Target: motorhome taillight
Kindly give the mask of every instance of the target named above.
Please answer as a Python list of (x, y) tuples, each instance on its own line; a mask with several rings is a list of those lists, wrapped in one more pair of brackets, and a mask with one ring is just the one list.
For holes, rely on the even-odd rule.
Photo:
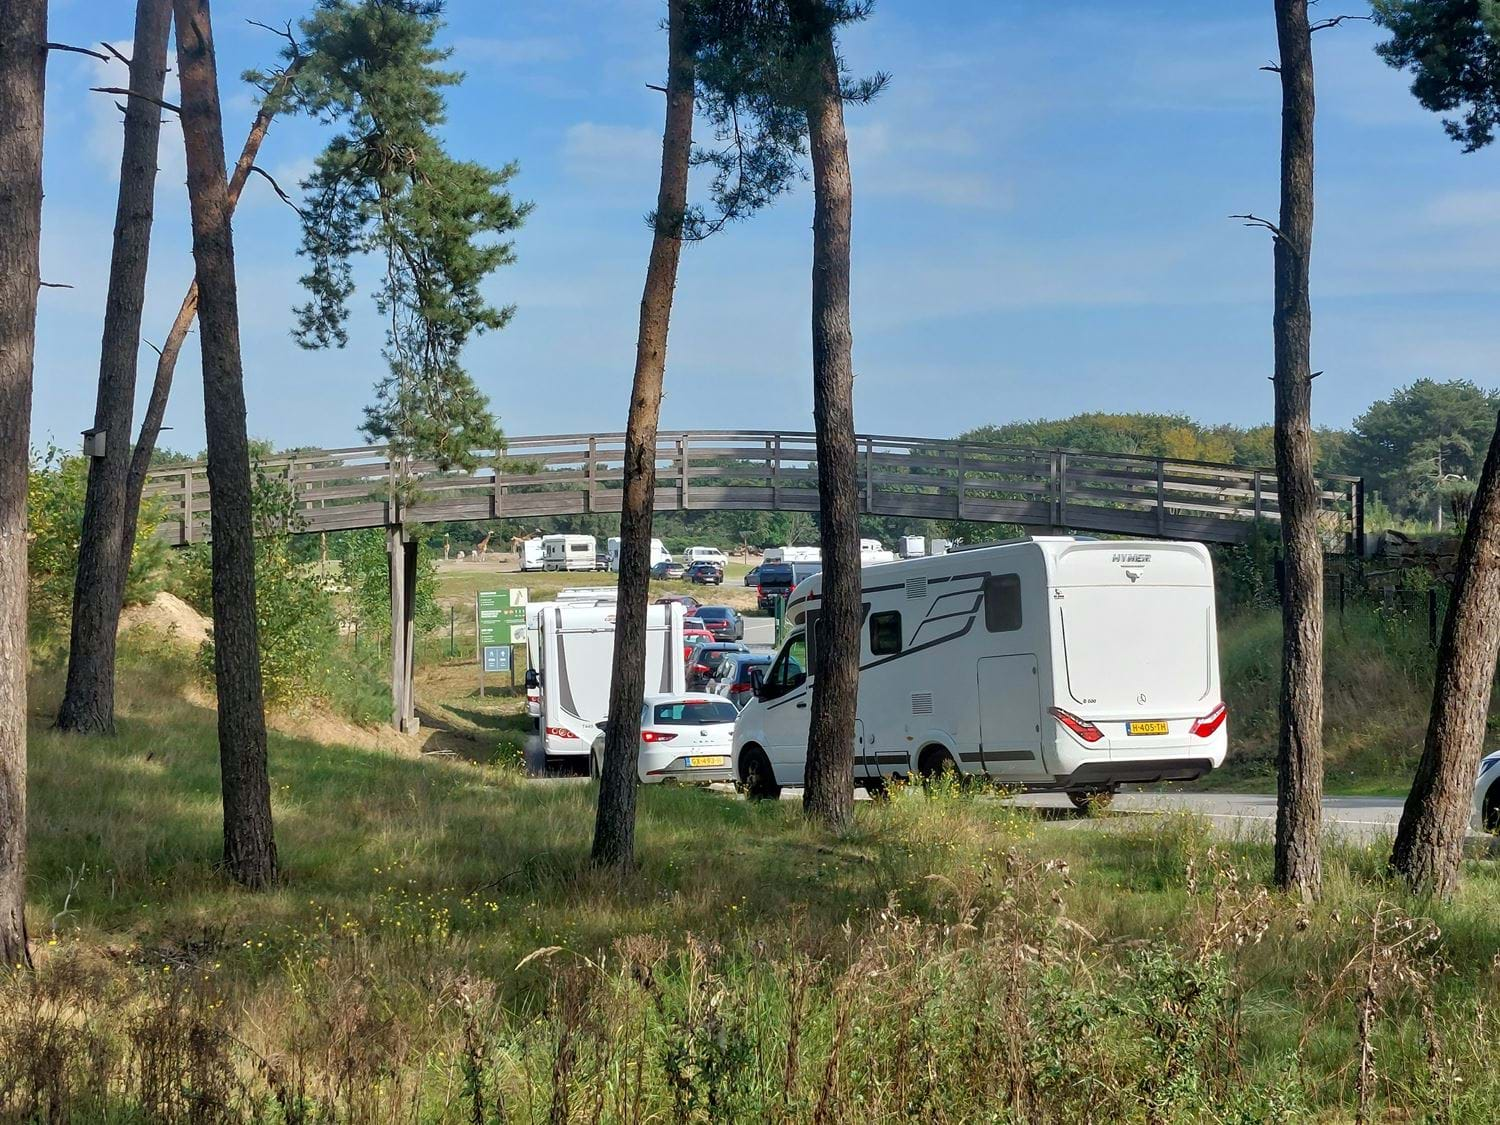
[(1103, 738), (1103, 732), (1093, 723), (1073, 715), (1068, 712), (1056, 707), (1051, 707), (1048, 712), (1074, 734), (1087, 743), (1095, 743)]
[(548, 736), (564, 739), (572, 739), (577, 740), (579, 736), (567, 728), (558, 726), (550, 726), (545, 729)]
[(652, 743), (666, 742), (676, 738), (676, 733), (650, 730), (644, 730), (641, 736), (643, 742)]
[(1223, 725), (1227, 718), (1227, 706), (1221, 702), (1216, 708), (1207, 715), (1194, 721), (1190, 729), (1191, 734), (1205, 738), (1212, 736)]

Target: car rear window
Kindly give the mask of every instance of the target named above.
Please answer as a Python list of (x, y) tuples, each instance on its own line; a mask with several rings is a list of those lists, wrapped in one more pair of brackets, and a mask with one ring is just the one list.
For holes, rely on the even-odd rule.
[(793, 585), (793, 571), (789, 565), (767, 565), (762, 567), (759, 578), (762, 585)]
[(739, 713), (732, 703), (721, 698), (708, 699), (697, 699), (656, 705), (652, 724), (661, 726), (684, 725), (709, 725), (735, 722)]
[(698, 613), (699, 618), (705, 620), (717, 620), (726, 619), (730, 616), (730, 612), (727, 608), (717, 607), (703, 607)]

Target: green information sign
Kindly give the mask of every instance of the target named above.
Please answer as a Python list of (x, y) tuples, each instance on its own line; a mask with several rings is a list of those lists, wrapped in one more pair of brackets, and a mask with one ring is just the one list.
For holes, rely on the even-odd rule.
[(479, 648), (526, 643), (526, 622), (527, 590), (522, 588), (477, 593), (476, 618)]

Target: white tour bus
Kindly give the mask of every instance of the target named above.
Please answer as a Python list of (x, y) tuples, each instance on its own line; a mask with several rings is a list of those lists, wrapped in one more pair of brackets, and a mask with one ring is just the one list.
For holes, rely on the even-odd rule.
[(684, 565), (689, 566), (698, 562), (711, 562), (722, 568), (727, 565), (728, 559), (720, 549), (708, 546), (694, 546), (687, 548), (684, 554)]
[(547, 571), (593, 571), (595, 567), (596, 545), (595, 537), (586, 535), (557, 534), (542, 538), (543, 552), (543, 569)]
[(539, 537), (525, 540), (519, 546), (520, 570), (524, 572), (542, 571), (545, 565), (543, 543), (543, 539)]
[[(893, 776), (932, 776), (951, 768), (1018, 788), (1064, 790), (1079, 806), (1114, 792), (1121, 783), (1195, 779), (1223, 763), (1227, 744), (1226, 713), (1220, 690), (1212, 563), (1201, 544), (1151, 541), (1110, 542), (1059, 537), (1038, 537), (865, 569), (854, 782), (875, 791)], [(754, 795), (766, 796), (803, 783), (822, 574), (799, 583), (787, 602), (785, 621), (790, 632), (763, 677), (751, 672), (757, 689), (735, 725), (734, 770)]]
[[(659, 563), (673, 561), (673, 555), (665, 549), (660, 539), (652, 538), (650, 545), (650, 566), (654, 568)], [(619, 572), (620, 548), (620, 537), (609, 537), (606, 542), (606, 552), (608, 559), (608, 569), (612, 572)]]
[[(616, 612), (613, 605), (584, 606), (575, 603), (549, 606), (537, 615), (537, 665), (526, 676), (527, 691), (537, 687), (545, 753), (559, 756), (587, 756), (598, 733), (598, 723), (606, 717), (612, 670)], [(686, 691), (682, 606), (675, 604), (647, 607), (646, 694), (680, 693)]]

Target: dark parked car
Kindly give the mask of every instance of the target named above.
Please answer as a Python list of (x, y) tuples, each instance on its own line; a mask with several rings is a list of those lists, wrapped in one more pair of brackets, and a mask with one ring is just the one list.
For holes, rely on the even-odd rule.
[(744, 578), (744, 585), (747, 587), (753, 587), (758, 585), (761, 567), (757, 566), (748, 571)]
[(718, 564), (710, 562), (696, 562), (689, 567), (686, 573), (686, 578), (691, 582), (697, 584), (704, 584), (723, 585), (723, 570)]
[(602, 572), (608, 571), (609, 567), (609, 556), (605, 553), (596, 553), (595, 558), (595, 571)]
[(679, 580), (683, 578), (685, 572), (682, 564), (672, 561), (662, 561), (654, 566), (651, 570), (652, 579)]
[(763, 675), (773, 659), (773, 654), (745, 652), (729, 653), (721, 659), (713, 679), (709, 685), (709, 691), (727, 698), (740, 710), (753, 698), (753, 686), (751, 682), (751, 669), (759, 668)]
[(694, 616), (701, 605), (699, 601), (690, 595), (682, 594), (668, 594), (657, 599), (653, 604), (661, 605), (682, 604), (686, 616)]
[(716, 639), (740, 641), (744, 637), (744, 625), (742, 617), (732, 608), (725, 606), (700, 606), (696, 615), (703, 620), (706, 626)]
[(761, 565), (758, 587), (758, 605), (763, 610), (773, 610), (776, 598), (786, 599), (795, 587), (808, 577), (821, 571), (821, 563), (769, 563)]
[(696, 646), (687, 660), (686, 675), (687, 686), (689, 691), (705, 690), (714, 676), (723, 660), (731, 654), (749, 652), (745, 645), (735, 642), (712, 641), (702, 643)]

